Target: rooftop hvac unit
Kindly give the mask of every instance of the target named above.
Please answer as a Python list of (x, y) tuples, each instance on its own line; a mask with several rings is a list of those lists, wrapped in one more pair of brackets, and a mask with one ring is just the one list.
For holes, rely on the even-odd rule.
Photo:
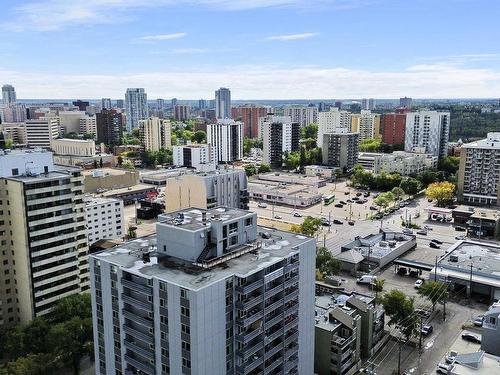
[(451, 261), (449, 262), (453, 262), (457, 263), (459, 258), (458, 257), (457, 255), (450, 255), (449, 260)]

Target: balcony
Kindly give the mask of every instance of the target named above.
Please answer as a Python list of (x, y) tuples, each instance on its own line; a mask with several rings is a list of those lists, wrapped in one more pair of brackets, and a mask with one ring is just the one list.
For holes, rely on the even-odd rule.
[(150, 350), (145, 349), (132, 342), (125, 340), (124, 343), (125, 347), (130, 350), (141, 355), (141, 356), (145, 357), (149, 359), (154, 359), (155, 357), (155, 353)]
[(298, 319), (293, 319), (293, 320), (289, 322), (285, 325), (284, 330), (286, 332), (293, 328), (297, 327), (298, 321)]
[(137, 369), (144, 372), (145, 373), (150, 375), (154, 375), (155, 374), (155, 370), (153, 365), (151, 364), (146, 364), (137, 360), (133, 358), (128, 355), (125, 355), (125, 361)]
[(267, 342), (269, 342), (269, 343), (273, 341), (279, 337), (281, 337), (283, 336), (283, 332), (282, 329), (277, 329), (277, 330), (268, 336), (267, 337)]
[(283, 350), (283, 346), (282, 343), (278, 343), (277, 345), (270, 349), (265, 351), (265, 354), (266, 358), (270, 358), (271, 357), (275, 354)]
[(282, 291), (283, 291), (283, 284), (280, 284), (266, 291), (265, 292), (266, 297), (270, 297)]
[(243, 374), (246, 375), (248, 374), (259, 366), (263, 364), (263, 358), (264, 357), (255, 355), (256, 356), (252, 357), (250, 361), (245, 362), (243, 366), (239, 367), (237, 370), (238, 372)]
[(283, 306), (283, 299), (278, 299), (277, 301), (268, 306), (264, 309), (266, 313), (267, 314), (272, 312), (278, 308)]
[(269, 374), (270, 373), (279, 366), (282, 365), (283, 361), (281, 357), (278, 357), (278, 358), (272, 361), (272, 363), (265, 367), (265, 374)]
[(262, 349), (264, 344), (261, 341), (259, 342), (248, 349), (242, 349), (238, 354), (242, 357), (244, 361), (246, 361), (257, 352)]
[(298, 282), (299, 279), (299, 275), (297, 275), (285, 280), (285, 288), (288, 288), (297, 282)]
[(261, 295), (254, 296), (247, 299), (243, 301), (237, 301), (235, 306), (239, 309), (244, 310), (248, 310), (257, 305), (263, 302), (263, 295), (259, 294)]
[(244, 294), (248, 294), (253, 291), (263, 286), (265, 284), (264, 283), (263, 279), (259, 279), (245, 286), (237, 286), (236, 289), (239, 292)]
[(290, 293), (285, 295), (284, 299), (285, 303), (286, 303), (292, 300), (297, 297), (298, 297), (299, 293), (299, 291), (300, 290), (296, 289)]
[(261, 327), (249, 332), (245, 332), (236, 336), (237, 341), (241, 342), (245, 344), (249, 342), (256, 337), (263, 333), (262, 327)]
[(132, 328), (128, 327), (129, 326), (124, 326), (123, 329), (125, 332), (133, 337), (141, 340), (149, 344), (149, 343), (153, 343), (154, 339), (153, 335), (148, 333), (144, 333)]
[(243, 326), (246, 327), (251, 324), (257, 321), (258, 320), (263, 318), (263, 311), (257, 311), (252, 315), (246, 318), (237, 318), (237, 320), (238, 324)]
[(266, 331), (276, 324), (282, 321), (283, 319), (283, 314), (281, 313), (275, 317), (265, 323), (265, 328), (264, 328)]
[(135, 314), (127, 310), (123, 310), (123, 315), (124, 317), (129, 319), (148, 328), (153, 328), (153, 321), (142, 317)]
[(264, 281), (266, 284), (282, 276), (283, 276), (283, 269), (281, 268), (279, 269), (274, 271), (266, 275), (265, 274)]
[(287, 346), (292, 343), (297, 342), (299, 334), (300, 333), (296, 332), (295, 333), (289, 336), (285, 339), (285, 346)]
[(289, 272), (294, 270), (298, 270), (299, 264), (299, 262), (298, 261), (291, 264), (285, 266), (284, 268), (284, 272), (285, 274), (289, 273)]
[(285, 363), (284, 373), (286, 374), (290, 373), (293, 369), (297, 367), (298, 363), (298, 358), (294, 358)]
[(150, 287), (136, 283), (133, 282), (122, 278), (121, 282), (124, 288), (127, 288), (135, 291), (140, 293), (144, 293), (150, 296), (152, 295), (152, 291), (151, 287)]
[(124, 302), (136, 307), (149, 312), (152, 312), (153, 310), (152, 304), (149, 302), (144, 302), (136, 299), (127, 295), (123, 294), (122, 297), (123, 302)]

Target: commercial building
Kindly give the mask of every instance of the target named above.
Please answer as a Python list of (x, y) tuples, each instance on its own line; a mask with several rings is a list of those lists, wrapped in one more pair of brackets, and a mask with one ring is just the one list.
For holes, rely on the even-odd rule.
[(79, 133), (82, 134), (92, 134), (94, 135), (94, 139), (97, 139), (97, 128), (96, 117), (95, 115), (93, 116), (85, 116), (79, 119)]
[(12, 85), (6, 84), (2, 86), (2, 102), (4, 106), (9, 106), (15, 103), (16, 101), (16, 94), (15, 89)]
[(351, 126), (350, 131), (354, 133), (359, 133), (359, 140), (379, 138), (380, 128), (380, 116), (377, 114), (375, 114), (368, 110), (361, 110), (361, 114), (351, 114)]
[(259, 118), (266, 117), (268, 113), (267, 107), (255, 105), (246, 105), (238, 107), (243, 125), (244, 136), (250, 138), (259, 138)]
[(50, 118), (44, 118), (36, 120), (27, 120), (25, 123), (25, 130), (26, 142), (29, 147), (35, 147), (50, 148), (53, 140), (59, 136), (59, 122), (57, 118), (52, 117)]
[(208, 143), (215, 147), (216, 159), (218, 163), (227, 163), (241, 160), (243, 156), (243, 123), (238, 121), (239, 122), (229, 119), (219, 119), (216, 123), (207, 125), (207, 143)]
[(500, 308), (496, 307), (491, 309), (484, 314), (484, 319), (482, 327), (481, 344), (481, 349), (488, 353), (496, 356), (500, 356)]
[(416, 149), (425, 149), (424, 153), (429, 153), (434, 155), (441, 159), (447, 155), (450, 126), (450, 112), (426, 111), (421, 111), (417, 112), (410, 112), (406, 114), (405, 143), (405, 151), (412, 152)]
[(138, 127), (139, 120), (143, 120), (148, 118), (149, 114), (147, 98), (147, 95), (144, 88), (127, 88), (125, 96), (126, 122), (126, 129), (129, 133), (133, 129)]
[(102, 168), (97, 170), (87, 171), (84, 172), (84, 184), (86, 193), (97, 193), (109, 190), (121, 188), (128, 188), (139, 183), (139, 172), (135, 170), (118, 169), (110, 168)]
[(88, 101), (77, 100), (72, 102), (73, 105), (78, 108), (79, 111), (86, 111), (90, 104)]
[(189, 144), (191, 145), (178, 146), (174, 146), (172, 155), (173, 157), (173, 165), (178, 166), (194, 168), (199, 171), (209, 172), (216, 169), (217, 163), (216, 164), (215, 148), (208, 144)]
[(96, 374), (110, 374), (130, 372), (185, 374), (233, 374), (238, 375), (260, 373), (312, 374), (314, 350), (314, 289), (315, 243), (313, 239), (295, 234), (258, 227), (256, 213), (228, 208), (219, 208), (208, 210), (192, 208), (159, 216), (155, 235), (135, 240), (91, 256), (92, 302), (96, 366)]
[(404, 146), (405, 142), (406, 120), (406, 113), (389, 113), (381, 115), (380, 126), (382, 142), (386, 144)]
[(24, 324), (36, 317), (46, 314), (60, 298), (89, 289), (88, 270), (88, 248), (83, 197), (83, 180), (80, 169), (67, 167), (60, 169), (53, 164), (51, 153), (46, 151), (26, 150), (14, 150), (0, 155), (0, 210), (3, 216), (0, 222), (0, 239), (2, 246), (0, 269), (2, 280), (0, 287), (0, 320), (9, 325), (20, 323)]
[(370, 110), (370, 111), (375, 109), (375, 99), (373, 98), (363, 98), (361, 102), (361, 106), (362, 110)]
[(153, 185), (157, 187), (165, 186), (168, 180), (177, 177), (187, 174), (192, 174), (193, 171), (185, 167), (178, 167), (174, 168), (162, 169), (157, 169), (153, 171), (145, 171), (141, 172), (140, 177), (140, 182), (146, 184)]
[(335, 107), (331, 107), (329, 111), (323, 112), (318, 112), (318, 133), (317, 144), (322, 146), (323, 142), (323, 135), (338, 132), (349, 131), (351, 124), (351, 113), (347, 111), (342, 111)]
[(8, 123), (18, 123), (23, 122), (27, 119), (26, 112), (27, 112), (25, 104), (12, 104), (2, 108), (0, 106), (0, 119), (3, 123), (7, 122)]
[(411, 109), (412, 105), (412, 98), (407, 97), (405, 96), (404, 98), (400, 98), (400, 107), (404, 108)]
[(322, 148), (322, 152), (323, 164), (341, 169), (345, 171), (351, 170), (357, 163), (359, 144), (359, 133), (344, 133), (338, 132), (336, 133), (324, 134)]
[(157, 188), (153, 186), (146, 184), (137, 184), (132, 186), (124, 188), (118, 188), (104, 191), (99, 195), (104, 198), (110, 198), (122, 200), (124, 205), (134, 204), (139, 201), (158, 194)]
[(469, 237), (482, 239), (500, 239), (500, 213), (497, 209), (493, 209), (484, 207), (474, 207), (461, 205), (453, 209), (452, 212), (453, 223), (455, 227), (461, 227), (466, 229)]
[(96, 156), (95, 143), (93, 140), (67, 139), (62, 138), (60, 139), (56, 139), (52, 141), (52, 147), (51, 147), (55, 154), (60, 155), (83, 156)]
[(6, 139), (11, 139), (16, 146), (21, 145), (26, 145), (25, 123), (2, 123), (0, 126), (0, 130), (3, 134)]
[(307, 185), (287, 184), (277, 182), (254, 179), (248, 183), (248, 193), (250, 198), (257, 201), (302, 208), (311, 206), (322, 201), (322, 195), (318, 193), (318, 189)]
[(263, 174), (258, 174), (257, 179), (267, 182), (273, 182), (284, 185), (302, 185), (317, 188), (321, 187), (326, 186), (327, 179), (323, 177), (319, 176), (308, 176), (300, 175), (293, 173), (261, 173)]
[(283, 116), (290, 116), (292, 123), (299, 123), (301, 127), (303, 127), (312, 123), (318, 123), (318, 110), (317, 106), (313, 104), (308, 105), (285, 105), (283, 109)]
[(171, 126), (170, 121), (166, 119), (164, 120), (157, 117), (151, 117), (147, 119), (139, 121), (139, 135), (142, 145), (143, 143), (145, 151), (158, 151), (161, 149), (171, 149), (172, 145), (171, 138)]
[(63, 134), (74, 133), (79, 133), (80, 129), (80, 119), (86, 117), (86, 113), (83, 111), (59, 111), (58, 115), (59, 119), (60, 129)]
[(304, 167), (305, 171), (305, 175), (308, 176), (316, 176), (329, 179), (334, 179), (336, 176), (336, 172), (338, 168), (320, 165), (308, 165)]
[(460, 163), (458, 173), (457, 198), (460, 202), (469, 204), (488, 205), (499, 205), (500, 199), (500, 133), (488, 133), (487, 138), (474, 142), (462, 145), (460, 152)]
[(96, 114), (96, 119), (97, 141), (100, 143), (104, 143), (108, 145), (119, 144), (121, 139), (123, 135), (124, 128), (123, 123), (123, 118), (122, 114), (114, 110), (102, 110), (101, 112)]
[(361, 165), (366, 169), (376, 173), (384, 172), (389, 173), (398, 173), (405, 176), (417, 174), (422, 172), (427, 169), (435, 168), (437, 165), (437, 157), (430, 154), (411, 153), (402, 151), (396, 151), (390, 154), (362, 152), (358, 153), (358, 159), (357, 163)]
[(184, 105), (178, 104), (174, 106), (173, 111), (174, 119), (178, 121), (183, 121), (187, 120), (190, 116), (190, 107), (187, 105)]
[(217, 119), (222, 119), (231, 118), (231, 91), (227, 88), (221, 88), (215, 91), (215, 114)]
[(165, 195), (165, 202), (166, 212), (172, 212), (190, 207), (196, 207), (209, 209), (220, 206), (225, 206), (235, 208), (248, 209), (248, 202), (247, 179), (244, 169), (221, 169), (212, 172), (191, 174), (184, 175), (166, 180)]
[(112, 105), (111, 100), (110, 98), (102, 98), (101, 101), (101, 109), (108, 109), (106, 110), (112, 109)]
[(286, 116), (280, 116), (268, 115), (262, 124), (263, 128), (263, 162), (277, 168), (281, 168), (283, 164), (283, 158), (285, 153), (300, 151), (300, 124), (292, 122), (290, 117)]
[(123, 214), (123, 201), (118, 199), (94, 197), (87, 197), (84, 199), (85, 205), (88, 239), (89, 246), (98, 241), (104, 239), (119, 239), (123, 238), (126, 232), (125, 224)]
[(500, 262), (498, 255), (500, 251), (500, 247), (496, 244), (467, 239), (467, 240), (458, 241), (450, 247), (442, 257), (438, 260), (437, 269), (435, 266), (429, 274), (429, 279), (433, 280), (435, 279), (449, 283), (456, 293), (463, 292), (468, 296), (475, 295), (493, 301), (500, 300), (500, 275), (497, 273), (500, 268)]

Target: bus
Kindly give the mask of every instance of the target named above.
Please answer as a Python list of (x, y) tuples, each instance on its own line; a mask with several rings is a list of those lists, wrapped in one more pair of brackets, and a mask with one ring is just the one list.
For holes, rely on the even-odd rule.
[(335, 195), (328, 195), (323, 198), (324, 204), (324, 205), (328, 205), (334, 202), (335, 200)]

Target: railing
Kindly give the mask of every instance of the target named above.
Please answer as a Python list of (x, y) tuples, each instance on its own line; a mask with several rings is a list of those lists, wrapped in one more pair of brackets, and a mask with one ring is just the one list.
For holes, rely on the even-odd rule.
[(152, 295), (152, 288), (147, 286), (142, 285), (122, 278), (121, 282), (124, 288), (125, 287), (141, 293), (145, 293), (149, 295)]
[(127, 326), (124, 326), (123, 329), (126, 333), (145, 342), (149, 343), (153, 343), (154, 338), (153, 335), (141, 332)]
[(155, 357), (154, 352), (151, 351), (141, 347), (132, 342), (125, 340), (124, 343), (126, 348), (127, 348), (145, 357), (152, 359)]
[(237, 286), (236, 289), (239, 292), (245, 294), (247, 294), (264, 285), (264, 283), (263, 279), (258, 279), (250, 284), (243, 286)]
[(241, 355), (245, 361), (255, 353), (263, 348), (263, 342), (259, 342), (247, 350), (244, 349), (240, 351)]
[(155, 370), (152, 364), (146, 364), (137, 360), (133, 358), (128, 355), (125, 355), (125, 361), (132, 365), (134, 367), (146, 373), (146, 374), (153, 375), (155, 374)]
[(122, 293), (122, 298), (123, 302), (127, 303), (147, 311), (153, 311), (153, 308), (151, 303), (141, 301), (134, 298), (130, 296), (123, 294)]
[(256, 241), (251, 243), (247, 243), (232, 251), (224, 255), (213, 259), (196, 262), (194, 264), (200, 267), (205, 268), (211, 268), (217, 265), (224, 263), (229, 260), (233, 259), (252, 251), (255, 251), (261, 248), (261, 241)]
[(263, 311), (259, 311), (254, 314), (246, 318), (237, 318), (237, 322), (241, 325), (245, 326), (245, 327), (253, 323), (258, 320), (263, 318)]
[(149, 328), (153, 328), (153, 321), (142, 317), (135, 314), (127, 310), (123, 310), (123, 316), (133, 321)]

